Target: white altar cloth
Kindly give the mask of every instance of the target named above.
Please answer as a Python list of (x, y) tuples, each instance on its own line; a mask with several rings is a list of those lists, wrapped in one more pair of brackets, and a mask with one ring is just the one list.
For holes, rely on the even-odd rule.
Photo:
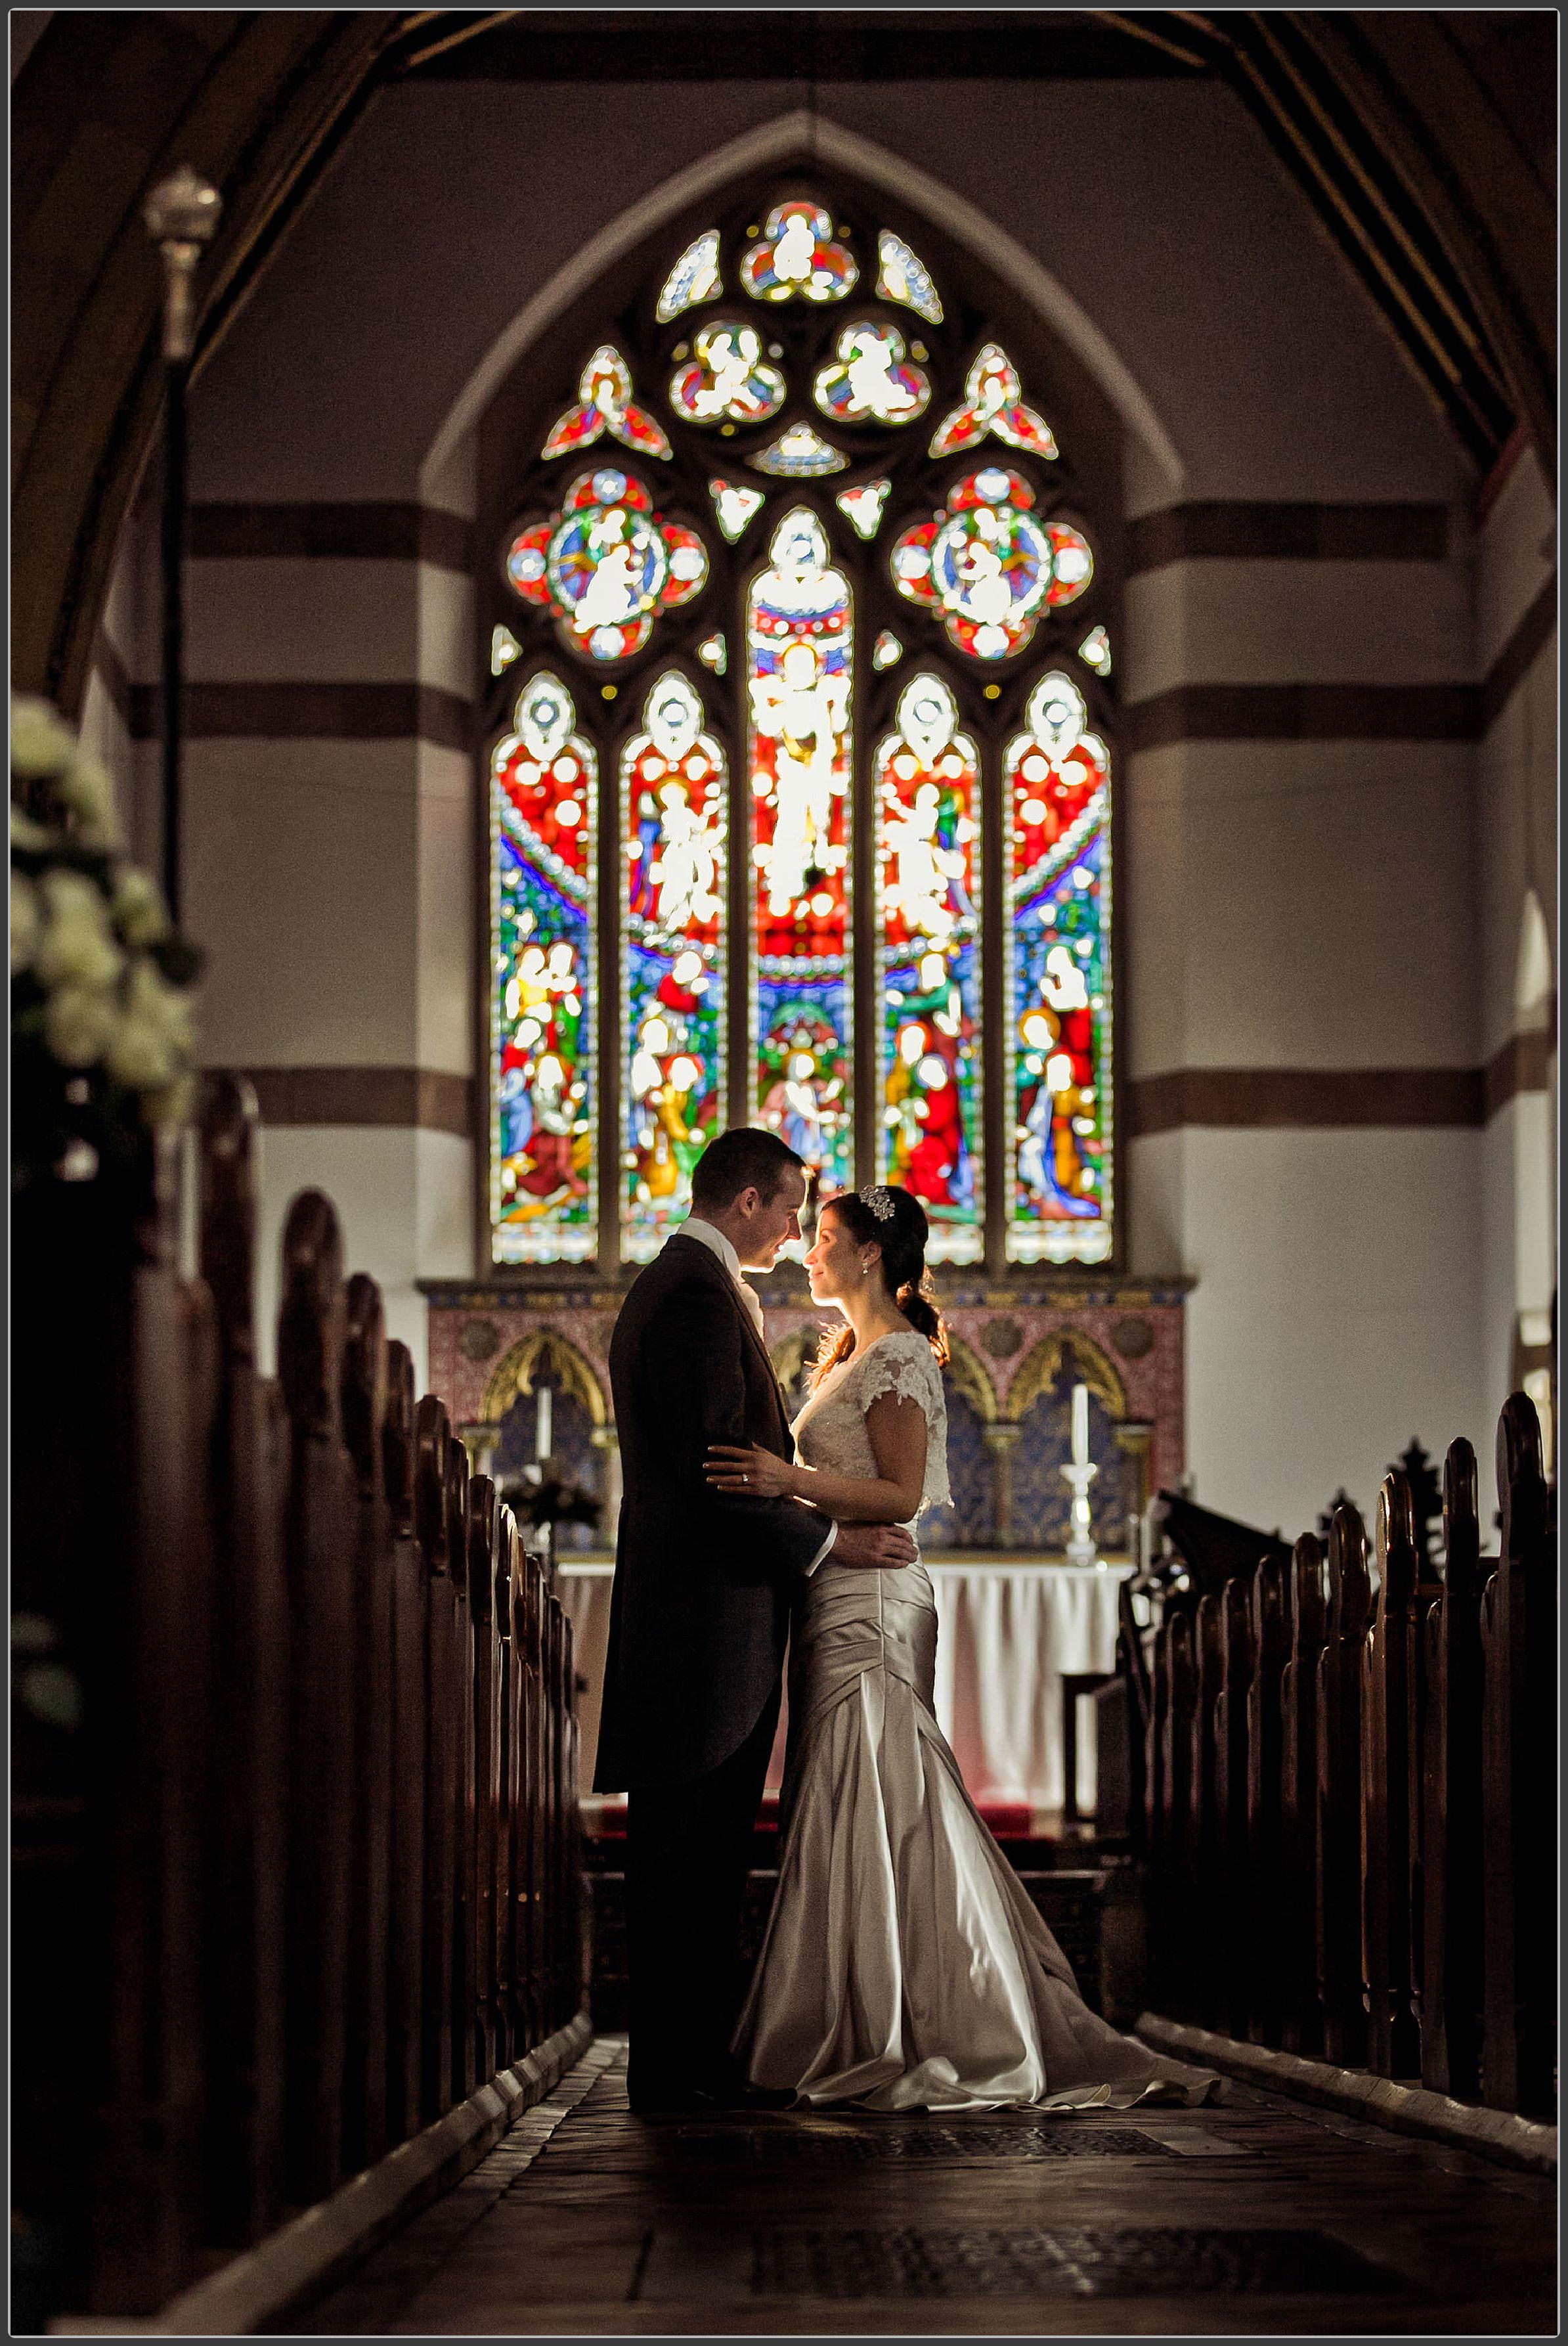
[[(1118, 1584), (1131, 1567), (1116, 1564), (1101, 1572), (1021, 1554), (994, 1557), (928, 1557), (937, 1603), (939, 1627), (935, 1698), (936, 1714), (973, 1797), (1025, 1803), (1036, 1812), (1060, 1813), (1064, 1798), (1063, 1676), (1113, 1668)], [(579, 1694), (582, 1790), (592, 1785), (613, 1566), (607, 1558), (567, 1555), (558, 1567), (557, 1591), (573, 1624), (575, 1668), (588, 1687)], [(1092, 1813), (1095, 1787), (1094, 1735), (1086, 1706), (1079, 1716), (1077, 1795), (1081, 1812)], [(785, 1722), (782, 1718), (768, 1778), (772, 1789), (782, 1780)]]

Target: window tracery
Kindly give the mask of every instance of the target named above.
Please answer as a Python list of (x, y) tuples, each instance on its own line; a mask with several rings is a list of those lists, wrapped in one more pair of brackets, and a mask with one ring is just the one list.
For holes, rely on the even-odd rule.
[(646, 1260), (687, 1209), (691, 1165), (714, 1130), (746, 1118), (775, 1127), (818, 1168), (822, 1194), (870, 1177), (909, 1185), (927, 1206), (936, 1260), (1024, 1263), (1108, 1260), (1115, 1237), (1111, 930), (1111, 754), (1095, 701), (1113, 661), (1090, 529), (1051, 424), (1000, 334), (973, 319), (901, 233), (798, 186), (657, 257), (642, 319), (626, 312), (580, 362), (575, 403), (549, 406), (502, 555), (498, 607), (484, 617), (499, 735), (491, 758), (491, 1257), (497, 1262)]

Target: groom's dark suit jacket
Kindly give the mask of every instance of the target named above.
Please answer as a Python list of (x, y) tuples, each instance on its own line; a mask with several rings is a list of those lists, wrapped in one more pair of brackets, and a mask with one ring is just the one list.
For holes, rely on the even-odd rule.
[(703, 1475), (710, 1443), (754, 1443), (787, 1458), (794, 1449), (780, 1391), (763, 1344), (724, 1265), (699, 1241), (677, 1233), (635, 1282), (619, 1314), (610, 1347), (610, 1367), (624, 1480), (595, 1785), (601, 1792), (678, 1785), (712, 1771), (743, 1744), (780, 1678), (792, 1594), (829, 1535), (830, 1518), (791, 1498), (757, 1499), (715, 1493)]

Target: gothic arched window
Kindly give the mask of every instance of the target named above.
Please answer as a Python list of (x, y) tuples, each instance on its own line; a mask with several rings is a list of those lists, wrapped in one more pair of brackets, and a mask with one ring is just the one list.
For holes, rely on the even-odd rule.
[(576, 358), (526, 449), (488, 623), (495, 725), (490, 758), (489, 1217), (494, 1264), (646, 1260), (686, 1210), (694, 1158), (726, 1123), (770, 1124), (819, 1169), (820, 1194), (873, 1178), (911, 1187), (932, 1218), (933, 1259), (956, 1262), (1107, 1262), (1114, 1250), (1110, 755), (1101, 681), (1112, 665), (1088, 519), (1050, 424), (1045, 386), (1020, 379), (1004, 326), (973, 316), (893, 230), (793, 182), (668, 251), (615, 331)]

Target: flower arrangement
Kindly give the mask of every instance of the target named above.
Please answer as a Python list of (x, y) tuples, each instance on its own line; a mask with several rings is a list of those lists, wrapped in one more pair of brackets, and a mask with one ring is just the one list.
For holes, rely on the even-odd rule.
[(200, 969), (200, 954), (175, 933), (157, 883), (123, 855), (109, 777), (44, 699), (13, 695), (11, 705), (11, 904), (13, 1193), (47, 1180), (87, 1181), (104, 1176), (135, 1178), (147, 1163), (152, 1135), (188, 1117), (195, 1084), (191, 987)]

